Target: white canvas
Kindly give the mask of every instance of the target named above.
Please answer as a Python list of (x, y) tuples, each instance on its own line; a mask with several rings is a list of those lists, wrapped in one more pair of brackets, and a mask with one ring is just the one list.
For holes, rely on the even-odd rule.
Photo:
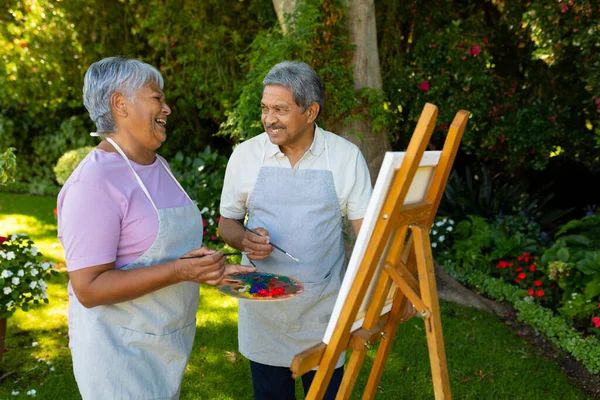
[[(330, 340), (359, 268), (364, 256), (375, 227), (376, 221), (380, 213), (395, 175), (399, 169), (405, 156), (405, 152), (386, 152), (371, 198), (344, 277), (323, 341), (327, 345)], [(439, 162), (441, 151), (425, 151), (405, 200), (404, 204), (416, 203), (423, 200), (426, 193), (429, 188), (434, 171)], [(352, 328), (352, 332), (362, 325), (366, 309), (368, 305), (378, 278), (380, 274), (389, 249), (389, 245), (392, 241), (394, 235), (391, 235), (365, 297)], [(391, 308), (391, 301), (388, 301), (382, 311), (382, 315), (388, 312)], [(390, 292), (391, 294), (396, 289), (394, 284)]]

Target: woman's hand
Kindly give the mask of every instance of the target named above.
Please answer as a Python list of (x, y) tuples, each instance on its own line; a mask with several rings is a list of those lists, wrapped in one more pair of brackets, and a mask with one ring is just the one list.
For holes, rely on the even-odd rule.
[(211, 250), (205, 247), (190, 251), (181, 257), (194, 257), (192, 258), (178, 259), (173, 262), (174, 273), (179, 281), (188, 281), (213, 285), (219, 284), (228, 274), (252, 272), (256, 270), (254, 267), (231, 264), (226, 264), (226, 259), (223, 255), (223, 251), (217, 251)]
[(253, 260), (261, 260), (266, 258), (270, 255), (274, 248), (270, 244), (269, 232), (263, 228), (256, 228), (252, 230), (259, 234), (259, 235), (249, 231), (246, 231), (241, 243), (242, 247), (242, 251), (248, 252), (247, 257)]

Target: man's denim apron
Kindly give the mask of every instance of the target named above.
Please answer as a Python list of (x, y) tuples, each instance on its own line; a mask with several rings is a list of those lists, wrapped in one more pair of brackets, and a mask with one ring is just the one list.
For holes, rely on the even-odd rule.
[[(76, 380), (83, 399), (111, 400), (124, 399), (178, 399), (181, 381), (193, 344), (195, 332), (196, 313), (199, 297), (199, 283), (183, 282), (156, 291), (133, 300), (110, 305), (103, 305), (88, 309), (81, 305), (75, 296), (71, 296), (70, 313), (71, 328), (70, 333), (70, 343)], [(174, 260), (189, 251), (200, 247), (202, 243), (202, 217), (196, 205), (162, 209), (157, 208), (145, 186), (122, 151), (115, 142), (107, 138), (127, 162), (139, 184), (158, 214), (159, 224), (158, 234), (152, 246), (136, 260), (125, 266), (124, 270), (144, 267)], [(179, 185), (163, 161), (159, 159), (162, 165)]]
[[(345, 252), (342, 228), (342, 217), (331, 171), (272, 167), (262, 166), (250, 198), (248, 228), (263, 227), (269, 231), (270, 240), (301, 260), (297, 262), (275, 249), (267, 259), (255, 262), (259, 270), (293, 277), (304, 284), (304, 293), (289, 300), (268, 302), (239, 300), (238, 335), (240, 352), (250, 360), (266, 365), (290, 367), (295, 354), (321, 342), (331, 314), (343, 277)], [(342, 366), (345, 359), (341, 356), (336, 367)], [(325, 154), (329, 165), (328, 149), (325, 145)], [(247, 258), (242, 261), (247, 264)]]

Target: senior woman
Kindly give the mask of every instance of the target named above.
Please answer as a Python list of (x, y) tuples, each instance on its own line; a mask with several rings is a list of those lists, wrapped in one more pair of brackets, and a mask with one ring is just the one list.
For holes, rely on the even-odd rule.
[(171, 173), (167, 163), (156, 151), (166, 139), (167, 120), (171, 111), (165, 101), (162, 76), (157, 69), (138, 60), (112, 57), (91, 64), (85, 76), (83, 92), (84, 104), (104, 140), (83, 160), (66, 182), (58, 197), (59, 237), (64, 247), (69, 278), (69, 333), (75, 378), (83, 399), (177, 399), (184, 370), (188, 361), (195, 335), (195, 317), (199, 296), (199, 283), (217, 285), (228, 273), (253, 271), (253, 268), (226, 264), (222, 252), (215, 252), (201, 246), (203, 232), (200, 212)]

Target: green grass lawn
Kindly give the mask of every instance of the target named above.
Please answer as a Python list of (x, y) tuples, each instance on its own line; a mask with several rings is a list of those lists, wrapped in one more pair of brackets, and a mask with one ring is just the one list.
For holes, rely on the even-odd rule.
[[(442, 320), (453, 399), (590, 399), (577, 385), (572, 383), (558, 366), (490, 314), (442, 301)], [(36, 399), (58, 400), (79, 399), (68, 348), (67, 319), (68, 296), (66, 290), (68, 278), (63, 266), (61, 273), (49, 282), (50, 303), (28, 313), (18, 312), (10, 318), (6, 343), (7, 350), (0, 365), (0, 370), (13, 372), (0, 383), (0, 399), (18, 399), (33, 398), (25, 393), (36, 389)], [(203, 286), (197, 316), (197, 329), (193, 352), (183, 380), (181, 399), (252, 399), (252, 391), (248, 363), (237, 351), (236, 300), (222, 295), (213, 288)], [(423, 320), (415, 318), (401, 325), (380, 385), (377, 399), (433, 399), (433, 392)], [(56, 246), (56, 226), (53, 213), (55, 198), (0, 193), (0, 236), (18, 231), (28, 233), (47, 257), (55, 262), (64, 263), (62, 249)], [(367, 378), (366, 369), (375, 352), (374, 348), (370, 353), (352, 398), (358, 400)]]

